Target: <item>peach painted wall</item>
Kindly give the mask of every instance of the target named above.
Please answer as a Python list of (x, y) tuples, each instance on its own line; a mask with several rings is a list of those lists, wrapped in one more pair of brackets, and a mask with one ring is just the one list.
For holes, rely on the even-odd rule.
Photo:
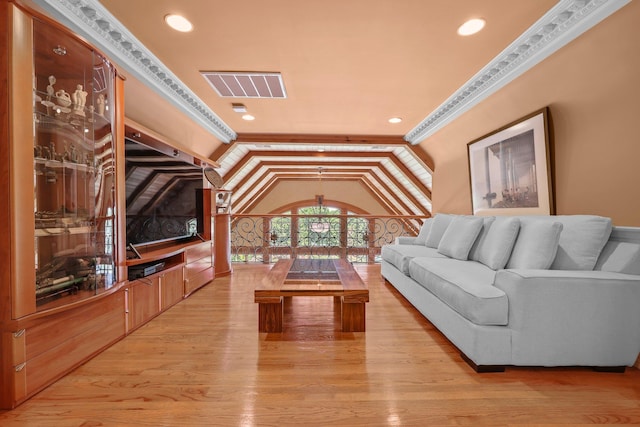
[(594, 214), (612, 217), (615, 225), (640, 226), (640, 65), (640, 55), (638, 26), (640, 22), (640, 2), (635, 0), (479, 104), (420, 144), (434, 159), (433, 199), (434, 213), (441, 212), (469, 214), (471, 210), (467, 156), (467, 143), (545, 106), (549, 106), (555, 153), (556, 214)]
[(352, 181), (335, 181), (323, 179), (321, 190), (318, 182), (300, 181), (288, 181), (284, 180), (278, 183), (273, 189), (250, 213), (268, 213), (280, 207), (303, 200), (314, 200), (316, 194), (324, 194), (326, 200), (333, 200), (355, 206), (371, 214), (385, 215), (389, 214), (365, 188), (360, 182)]

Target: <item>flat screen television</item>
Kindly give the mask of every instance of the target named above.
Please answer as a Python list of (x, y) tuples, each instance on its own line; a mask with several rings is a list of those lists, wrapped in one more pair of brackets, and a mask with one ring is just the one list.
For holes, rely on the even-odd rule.
[(203, 229), (203, 213), (198, 199), (201, 195), (204, 184), (203, 168), (186, 160), (187, 156), (175, 150), (163, 147), (156, 149), (129, 138), (125, 138), (125, 175), (126, 197), (126, 234), (127, 246), (152, 243), (168, 240), (176, 240), (197, 236)]

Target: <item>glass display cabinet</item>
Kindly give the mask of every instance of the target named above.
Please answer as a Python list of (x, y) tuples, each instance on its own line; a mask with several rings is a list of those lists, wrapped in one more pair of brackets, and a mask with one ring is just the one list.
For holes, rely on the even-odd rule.
[(113, 286), (116, 282), (114, 229), (115, 197), (115, 165), (113, 115), (110, 103), (114, 98), (115, 69), (106, 59), (81, 42), (52, 25), (33, 19), (33, 202), (35, 237), (35, 298), (37, 310), (54, 307), (90, 297)]

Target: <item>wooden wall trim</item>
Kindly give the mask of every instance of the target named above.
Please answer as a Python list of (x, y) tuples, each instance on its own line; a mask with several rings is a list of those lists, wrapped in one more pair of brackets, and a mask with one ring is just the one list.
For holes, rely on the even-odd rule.
[(418, 158), (424, 163), (424, 165), (428, 167), (431, 174), (435, 171), (435, 163), (432, 157), (419, 145), (409, 145), (408, 147), (414, 154)]
[(114, 127), (115, 142), (114, 140), (115, 154), (115, 171), (116, 177), (115, 181), (116, 187), (115, 201), (116, 207), (116, 277), (118, 282), (127, 280), (126, 253), (126, 203), (125, 196), (126, 192), (125, 183), (125, 151), (124, 144), (125, 134), (124, 111), (124, 79), (117, 75), (115, 85), (115, 97), (117, 101), (115, 113)]
[[(9, 161), (10, 155), (9, 108), (9, 60), (11, 27), (9, 9), (11, 5), (5, 0), (0, 0), (0, 26), (7, 29), (0, 32), (0, 142), (0, 185), (5, 196), (4, 200), (8, 199), (6, 192), (10, 184), (10, 166)], [(0, 268), (0, 283), (5, 284), (10, 283), (11, 273), (8, 263), (10, 256), (11, 236), (12, 238), (10, 219), (11, 207), (9, 203), (3, 203), (0, 207), (0, 264), (5, 268)], [(9, 317), (11, 302), (11, 297), (8, 286), (2, 285), (0, 289), (0, 319), (4, 320)]]
[[(34, 202), (33, 197), (25, 197), (26, 194), (33, 194), (33, 102), (30, 96), (10, 96), (9, 107), (10, 138), (6, 142), (12, 141), (9, 158), (10, 159), (9, 200), (11, 211), (21, 213), (20, 215), (10, 214), (13, 233), (10, 246), (12, 301), (12, 318), (18, 318), (36, 311), (35, 292), (35, 270), (24, 266), (33, 266), (35, 247), (34, 239), (20, 239), (15, 236), (33, 236), (35, 224)], [(35, 74), (33, 62), (33, 19), (19, 8), (12, 6), (10, 16), (11, 23), (8, 28), (12, 38), (9, 48), (10, 56), (10, 77), (9, 86), (12, 93), (19, 94), (30, 94), (33, 90), (33, 78)]]
[(239, 133), (235, 141), (241, 143), (294, 143), (323, 144), (353, 144), (374, 145), (378, 144), (410, 146), (408, 142), (403, 139), (403, 136), (397, 135), (336, 135), (314, 134), (293, 134), (271, 133)]

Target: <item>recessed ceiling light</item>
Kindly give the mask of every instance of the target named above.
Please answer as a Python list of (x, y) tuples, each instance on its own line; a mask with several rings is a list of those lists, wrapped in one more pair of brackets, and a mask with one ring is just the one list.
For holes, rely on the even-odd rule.
[(467, 21), (458, 28), (457, 33), (462, 36), (467, 36), (472, 35), (478, 32), (483, 29), (486, 23), (484, 19), (477, 18), (475, 19), (471, 19)]
[(388, 122), (394, 124), (396, 124), (402, 122), (402, 118), (398, 117), (393, 117), (389, 119), (388, 118)]
[(165, 15), (165, 22), (172, 28), (178, 31), (183, 32), (189, 32), (193, 30), (193, 26), (191, 22), (184, 17), (180, 15), (173, 14)]
[(251, 121), (255, 119), (255, 117), (253, 115), (249, 114), (244, 114), (243, 116), (242, 114), (242, 119), (247, 121)]

